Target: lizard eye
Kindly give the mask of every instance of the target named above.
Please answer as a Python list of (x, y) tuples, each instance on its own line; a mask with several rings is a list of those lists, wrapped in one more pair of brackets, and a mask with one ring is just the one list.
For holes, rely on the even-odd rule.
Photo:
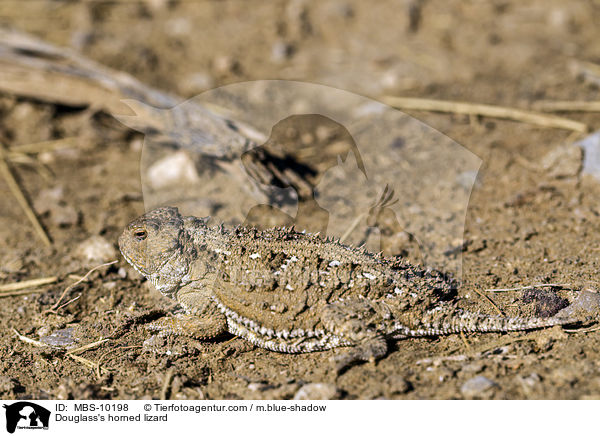
[(133, 233), (134, 236), (137, 240), (141, 241), (147, 238), (147, 231), (144, 229), (136, 229)]

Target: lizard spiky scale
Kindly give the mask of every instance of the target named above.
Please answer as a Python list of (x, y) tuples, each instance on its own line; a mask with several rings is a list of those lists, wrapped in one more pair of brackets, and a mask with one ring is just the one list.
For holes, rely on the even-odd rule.
[(444, 274), (413, 265), (401, 259), (392, 259), (357, 248), (344, 245), (334, 239), (283, 228), (264, 230), (240, 227), (229, 230), (223, 226), (213, 227), (207, 225), (207, 220), (181, 216), (176, 208), (166, 207), (151, 211), (130, 223), (119, 239), (119, 245), (124, 257), (165, 295), (177, 300), (204, 329), (215, 335), (225, 330), (242, 337), (258, 346), (276, 351), (294, 353), (316, 351), (339, 347), (354, 347), (341, 364), (346, 364), (348, 360), (376, 358), (385, 353), (385, 338), (438, 335), (462, 332), (482, 332), (524, 330), (574, 322), (564, 318), (512, 318), (491, 316), (463, 311), (452, 301), (456, 284)]

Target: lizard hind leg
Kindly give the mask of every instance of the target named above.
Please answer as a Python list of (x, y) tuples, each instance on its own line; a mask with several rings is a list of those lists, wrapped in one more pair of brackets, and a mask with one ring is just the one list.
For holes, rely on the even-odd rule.
[(350, 348), (336, 355), (332, 359), (335, 365), (336, 372), (339, 374), (349, 367), (361, 361), (368, 361), (373, 362), (387, 354), (387, 343), (385, 338), (381, 333), (381, 324), (387, 316), (384, 312), (382, 315), (380, 308), (366, 299), (349, 299), (328, 304), (324, 309), (321, 316), (321, 320), (326, 330), (348, 343)]

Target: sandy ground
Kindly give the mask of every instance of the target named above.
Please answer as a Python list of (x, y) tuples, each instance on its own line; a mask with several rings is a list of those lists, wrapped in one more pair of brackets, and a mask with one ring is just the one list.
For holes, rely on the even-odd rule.
[[(560, 328), (522, 333), (455, 336), (408, 340), (392, 344), (391, 352), (378, 362), (356, 366), (336, 378), (329, 360), (333, 351), (306, 355), (284, 355), (250, 347), (240, 338), (228, 337), (209, 342), (153, 338), (143, 325), (170, 309), (170, 303), (155, 293), (116, 253), (116, 239), (126, 223), (143, 212), (139, 164), (141, 137), (107, 115), (0, 94), (0, 139), (9, 147), (72, 136), (79, 138), (77, 147), (35, 156), (32, 162), (12, 164), (54, 244), (45, 249), (5, 184), (0, 180), (0, 280), (4, 283), (56, 275), (59, 281), (40, 288), (40, 292), (4, 298), (0, 307), (0, 397), (49, 399), (134, 398), (212, 399), (293, 398), (302, 388), (316, 397), (355, 399), (437, 399), (466, 398), (555, 399), (596, 398), (600, 397), (599, 332), (567, 332)], [(0, 22), (36, 35), (55, 44), (71, 47), (96, 61), (131, 74), (149, 85), (187, 97), (217, 86), (240, 81), (277, 78), (320, 83), (376, 98), (385, 95), (417, 96), (523, 107), (536, 100), (599, 100), (599, 85), (573, 72), (573, 61), (600, 61), (600, 3), (592, 1), (382, 1), (374, 5), (352, 0), (267, 2), (157, 0), (72, 2), (48, 0), (22, 2), (7, 0), (0, 2)], [(571, 167), (561, 148), (580, 137), (572, 132), (495, 119), (419, 112), (409, 113), (463, 145), (484, 161), (467, 210), (461, 295), (472, 308), (494, 314), (493, 305), (473, 290), (522, 286), (533, 283), (566, 283), (575, 288), (596, 288), (600, 183), (578, 172), (577, 155)], [(19, 339), (14, 330), (36, 341), (57, 331), (72, 333), (79, 346), (110, 337), (96, 347), (78, 354), (91, 362), (91, 367), (60, 350), (36, 347)], [(490, 294), (495, 304), (511, 315), (526, 314), (535, 309), (525, 293)], [(79, 298), (56, 311), (50, 311), (64, 289), (98, 263), (118, 258), (120, 263), (102, 268), (68, 291), (63, 302)], [(597, 128), (600, 115), (576, 113), (567, 116)], [(101, 259), (85, 258), (92, 237), (100, 245)], [(567, 169), (546, 164), (554, 152)]]

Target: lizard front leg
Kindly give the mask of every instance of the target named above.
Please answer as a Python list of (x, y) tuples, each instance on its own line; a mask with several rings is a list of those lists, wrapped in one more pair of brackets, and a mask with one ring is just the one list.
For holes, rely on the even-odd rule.
[(201, 340), (211, 339), (221, 335), (227, 331), (227, 321), (225, 316), (219, 310), (217, 306), (210, 298), (210, 291), (205, 287), (200, 287), (198, 283), (194, 282), (181, 288), (177, 294), (176, 299), (184, 308), (186, 313), (162, 318), (152, 323), (148, 327), (152, 330), (158, 330), (162, 336), (169, 335), (178, 335), (190, 337)]

